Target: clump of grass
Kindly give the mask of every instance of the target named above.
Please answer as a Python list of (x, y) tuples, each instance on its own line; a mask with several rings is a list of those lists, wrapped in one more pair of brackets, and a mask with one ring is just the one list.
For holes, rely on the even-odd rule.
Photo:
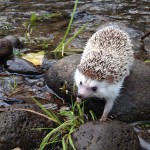
[[(42, 104), (41, 104), (36, 100), (34, 98), (34, 100), (40, 108), (44, 111), (46, 115), (42, 114), (40, 115), (50, 120), (55, 122), (56, 123), (56, 127), (49, 129), (51, 128), (47, 128), (41, 129), (43, 128), (38, 128), (38, 130), (50, 130), (50, 131), (45, 137), (42, 141), (42, 142), (39, 148), (40, 150), (44, 150), (45, 147), (49, 145), (53, 145), (57, 143), (62, 144), (62, 149), (64, 150), (68, 150), (71, 146), (73, 150), (77, 150), (76, 149), (73, 142), (72, 137), (73, 132), (75, 132), (81, 124), (85, 123), (85, 119), (86, 119), (84, 112), (84, 102), (79, 104), (76, 102), (72, 102), (72, 106), (70, 110), (62, 110), (57, 116), (55, 113), (44, 108)], [(91, 110), (90, 113), (93, 120), (95, 120), (95, 118)]]
[(77, 6), (78, 2), (78, 0), (76, 0), (75, 3), (72, 14), (71, 13), (71, 17), (66, 31), (64, 36), (62, 40), (59, 44), (55, 49), (56, 50), (52, 51), (56, 53), (61, 52), (62, 54), (63, 57), (64, 55), (65, 46), (68, 44), (74, 39), (85, 29), (86, 25), (85, 23), (72, 37), (71, 37), (67, 40), (66, 40), (72, 25), (73, 21), (73, 20)]

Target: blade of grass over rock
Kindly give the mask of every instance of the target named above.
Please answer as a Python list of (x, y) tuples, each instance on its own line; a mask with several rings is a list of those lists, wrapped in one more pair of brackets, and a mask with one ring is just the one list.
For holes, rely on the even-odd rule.
[(34, 98), (32, 98), (36, 103), (48, 116), (54, 120), (54, 122), (59, 123), (57, 124), (61, 124), (60, 120), (58, 118), (53, 112), (49, 110), (49, 111), (41, 104)]
[(17, 108), (19, 109), (14, 109), (14, 111), (17, 110), (30, 112), (38, 115), (46, 118), (49, 120), (53, 121), (57, 123), (55, 119), (51, 118), (48, 116), (43, 114), (30, 109), (29, 109)]

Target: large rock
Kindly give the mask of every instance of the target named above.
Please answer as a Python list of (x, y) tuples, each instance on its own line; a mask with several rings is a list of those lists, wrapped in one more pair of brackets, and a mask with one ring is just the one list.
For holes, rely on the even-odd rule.
[(84, 149), (93, 150), (141, 150), (139, 142), (138, 137), (133, 128), (129, 125), (128, 124), (116, 121), (109, 121), (107, 122), (89, 122), (82, 125), (79, 128), (73, 135), (73, 138), (75, 146), (77, 149), (78, 150), (86, 150)]
[(54, 127), (54, 123), (47, 119), (31, 112), (27, 112), (22, 110), (13, 110), (22, 108), (36, 110), (34, 111), (40, 112), (42, 112), (41, 111), (38, 106), (35, 105), (19, 104), (7, 108), (6, 107), (5, 112), (0, 113), (0, 144), (0, 150), (11, 150), (16, 147), (18, 147), (22, 149), (23, 150), (27, 150), (32, 149), (39, 148), (40, 144), (42, 141), (42, 140), (46, 135), (48, 131), (49, 130), (36, 130), (36, 128), (49, 128)]
[(40, 72), (38, 68), (37, 68), (31, 63), (23, 59), (17, 58), (13, 58), (15, 59), (8, 60), (7, 63), (8, 68), (7, 69), (9, 72), (16, 73), (24, 74), (29, 75), (35, 75), (42, 74), (42, 72)]
[[(149, 93), (150, 85), (150, 68), (147, 66), (142, 62), (136, 59), (132, 70), (130, 76), (126, 79), (120, 95), (116, 101), (116, 102), (109, 116), (112, 116), (117, 119), (120, 120), (128, 122), (133, 122), (133, 121), (150, 119), (150, 91)], [(78, 54), (74, 55), (68, 56), (56, 62), (56, 63), (51, 66), (46, 75), (46, 81), (48, 86), (56, 93), (60, 96), (66, 99), (70, 100), (71, 99), (65, 96), (67, 96), (65, 92), (63, 93), (61, 92), (61, 88), (65, 86), (63, 86), (64, 81), (67, 81), (67, 87), (70, 92), (73, 88), (73, 82), (74, 82), (73, 78), (76, 67), (80, 60), (81, 55)], [(100, 119), (101, 113), (102, 115), (104, 105), (104, 101), (93, 99), (95, 100), (90, 100), (86, 102), (86, 106), (85, 106), (87, 110), (93, 110), (97, 115)]]
[(48, 71), (45, 77), (46, 78), (46, 82), (51, 89), (60, 96), (65, 98), (67, 96), (65, 91), (61, 90), (64, 85), (65, 81), (67, 81), (67, 90), (72, 93), (73, 86), (74, 76), (75, 69), (76, 67), (79, 63), (81, 55), (79, 54), (75, 54), (77, 55), (71, 55), (67, 57), (65, 57), (61, 59), (52, 65)]
[(1, 60), (5, 60), (10, 56), (13, 54), (13, 47), (10, 41), (6, 39), (0, 39), (0, 58)]

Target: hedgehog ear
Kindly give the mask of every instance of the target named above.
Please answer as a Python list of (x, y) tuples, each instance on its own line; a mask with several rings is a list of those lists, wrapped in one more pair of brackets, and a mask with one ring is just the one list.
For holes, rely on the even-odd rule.
[(108, 83), (112, 83), (114, 80), (114, 76), (112, 75), (107, 75), (105, 79)]

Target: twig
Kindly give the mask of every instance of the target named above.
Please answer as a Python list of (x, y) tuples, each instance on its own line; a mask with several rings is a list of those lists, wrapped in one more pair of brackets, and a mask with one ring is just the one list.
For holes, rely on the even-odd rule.
[(148, 31), (148, 32), (144, 34), (145, 35), (141, 37), (141, 40), (144, 40), (150, 33), (150, 31)]

